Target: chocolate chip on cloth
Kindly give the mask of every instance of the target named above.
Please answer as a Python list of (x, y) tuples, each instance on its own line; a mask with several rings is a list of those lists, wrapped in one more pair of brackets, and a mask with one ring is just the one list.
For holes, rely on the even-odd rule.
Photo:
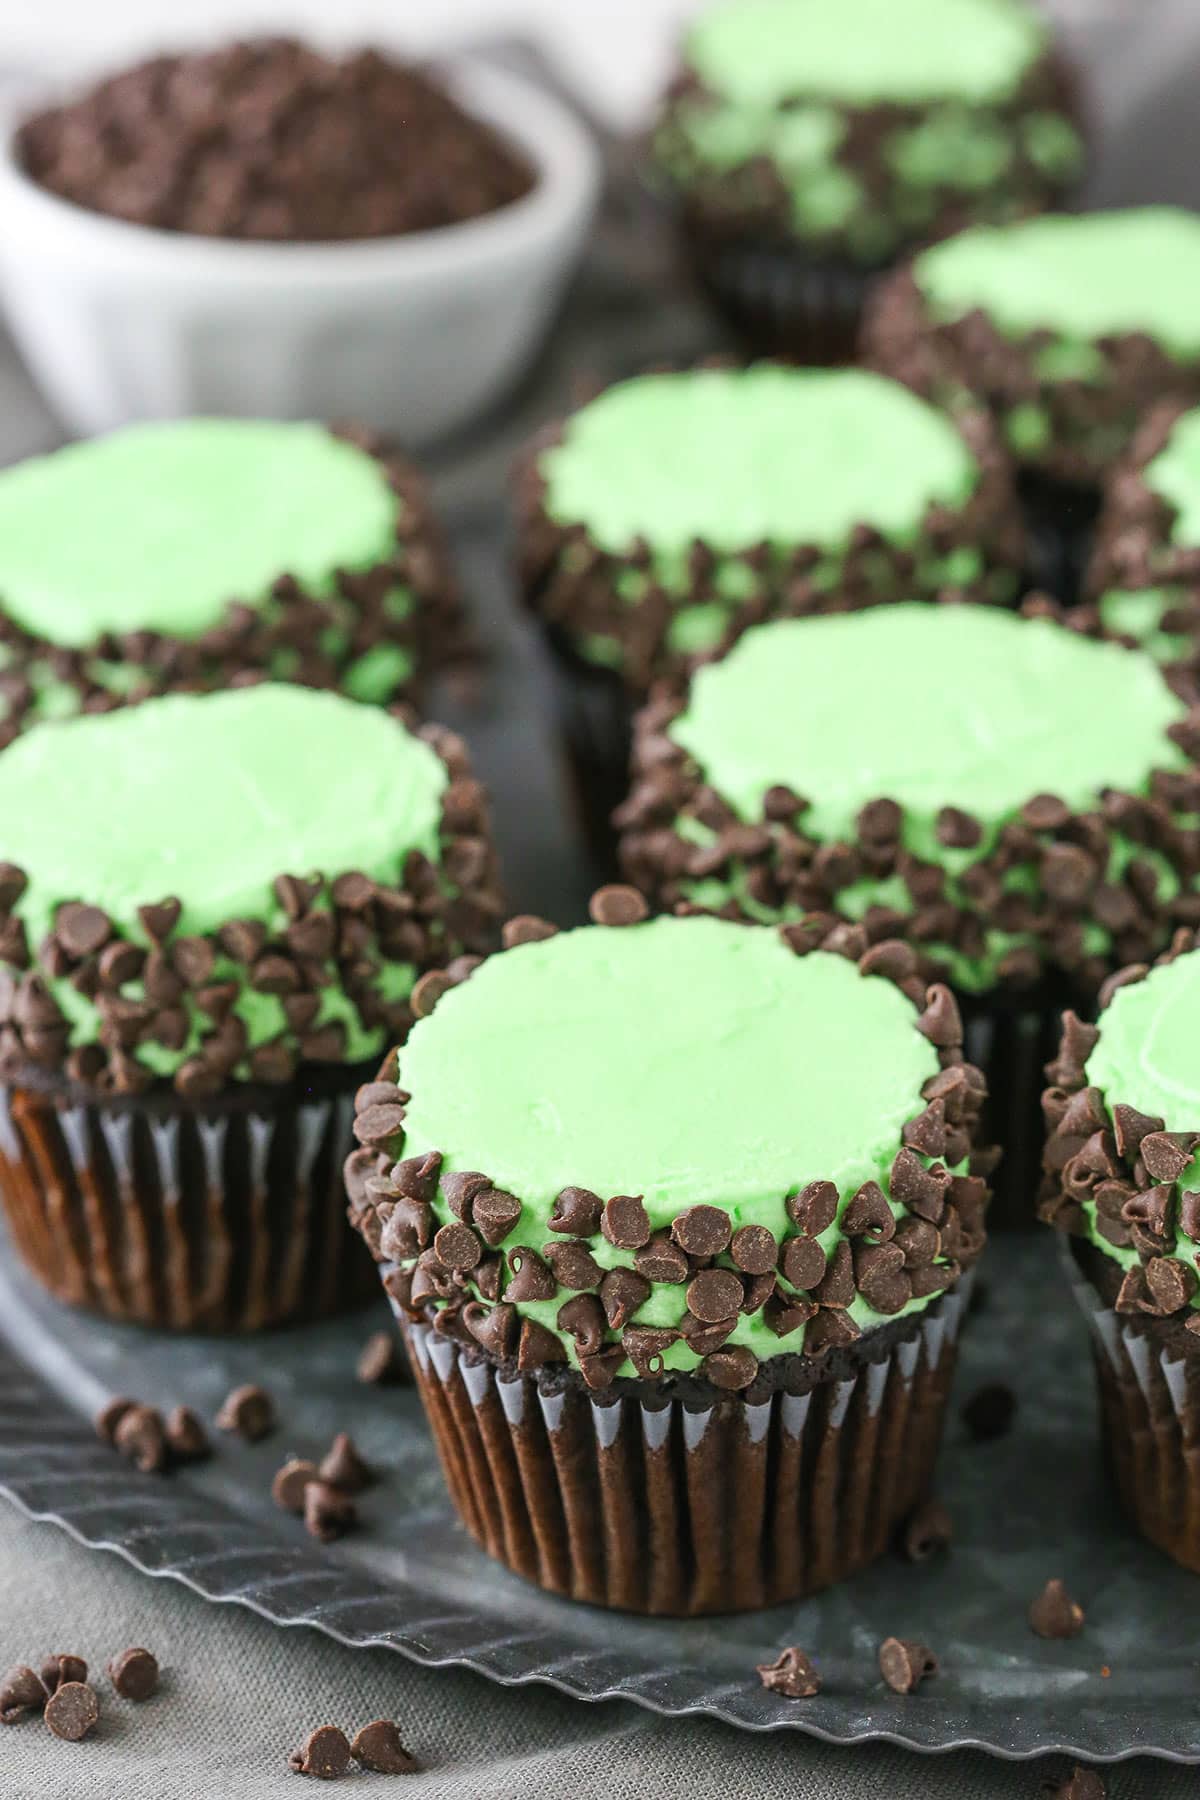
[(808, 1656), (797, 1647), (791, 1646), (782, 1650), (774, 1662), (755, 1666), (764, 1688), (788, 1698), (808, 1698), (817, 1694), (821, 1687), (821, 1677)]
[(53, 1693), (62, 1683), (68, 1681), (87, 1682), (88, 1666), (84, 1659), (72, 1653), (53, 1653), (43, 1660), (40, 1673), (42, 1683), (47, 1694)]
[(294, 39), (266, 38), (207, 51), (161, 56), (108, 78), (69, 104), (38, 114), (20, 126), (17, 151), (28, 175), (74, 204), (157, 229), (224, 237), (303, 242), (387, 237), (434, 230), (491, 212), (522, 198), (534, 184), (534, 173), (523, 156), (488, 124), (466, 112), (432, 76), (369, 48), (337, 61)]
[(913, 1640), (901, 1640), (890, 1636), (881, 1643), (878, 1654), (879, 1668), (885, 1682), (894, 1693), (905, 1695), (912, 1694), (924, 1680), (938, 1672), (938, 1659), (925, 1645)]
[[(30, 1712), (44, 1708), (48, 1695), (47, 1688), (35, 1672), (25, 1665), (13, 1665), (0, 1680), (0, 1724), (10, 1725), (18, 1722)], [(55, 1671), (57, 1686), (57, 1667)]]
[(107, 1671), (115, 1691), (124, 1698), (139, 1702), (147, 1700), (157, 1691), (159, 1683), (159, 1664), (154, 1655), (144, 1647), (131, 1647), (110, 1659), (107, 1665)]
[(1042, 1783), (1041, 1792), (1051, 1800), (1107, 1800), (1108, 1788), (1098, 1772), (1076, 1765), (1070, 1774), (1061, 1781), (1050, 1780)]
[(1076, 1636), (1082, 1631), (1085, 1617), (1082, 1607), (1070, 1597), (1064, 1584), (1060, 1579), (1054, 1578), (1049, 1580), (1030, 1604), (1028, 1614), (1030, 1626), (1039, 1637), (1050, 1639), (1064, 1639)]
[[(810, 944), (802, 956), (775, 930), (722, 919), (661, 917), (529, 937), (483, 961), (451, 1004), (420, 1020), (383, 1078), (363, 1092), (364, 1112), (403, 1108), (404, 1162), (394, 1149), (351, 1156), (346, 1176), (410, 1351), (410, 1363), (466, 1525), (488, 1550), (533, 1580), (586, 1601), (667, 1616), (754, 1608), (803, 1593), (814, 1569), (828, 1583), (886, 1551), (931, 1484), (933, 1439), (913, 1443), (891, 1405), (937, 1420), (945, 1407), (961, 1307), (948, 1298), (982, 1249), (986, 1181), (967, 1175), (984, 1085), (949, 1040), (948, 1010), (913, 992), (908, 955), (865, 978), (849, 955)], [(865, 1492), (879, 1477), (861, 1450), (868, 1428), (899, 1460), (882, 1503)], [(932, 1113), (950, 1168), (901, 1143), (908, 1123)], [(812, 1469), (833, 1471), (845, 1506), (811, 1508)], [(486, 1196), (505, 1196), (502, 1228), (481, 1236)], [(585, 1548), (565, 1527), (583, 1505), (596, 1525)], [(779, 1504), (764, 1501), (776, 1465), (788, 1475)], [(731, 1562), (727, 1537), (735, 1518), (747, 1544)], [(529, 1516), (535, 1491), (555, 1513)], [(472, 1471), (470, 1504), (460, 1482), (465, 1456)], [(307, 1511), (320, 1492), (299, 1481)], [(843, 1170), (842, 1186), (811, 1171)]]
[(275, 1405), (266, 1390), (255, 1384), (244, 1384), (233, 1389), (226, 1398), (216, 1416), (215, 1422), (221, 1430), (239, 1435), (252, 1444), (259, 1441), (276, 1429)]
[(359, 1729), (350, 1746), (350, 1755), (363, 1769), (380, 1773), (412, 1773), (419, 1770), (420, 1764), (404, 1747), (397, 1725), (390, 1719), (377, 1719)]
[(301, 1746), (292, 1752), (288, 1759), (288, 1765), (294, 1773), (324, 1780), (337, 1779), (347, 1774), (350, 1768), (351, 1754), (350, 1745), (343, 1731), (336, 1726), (324, 1725), (310, 1732)]
[(46, 1726), (55, 1737), (73, 1742), (81, 1740), (95, 1728), (100, 1718), (99, 1700), (95, 1692), (86, 1682), (68, 1681), (59, 1686), (53, 1695), (48, 1698), (45, 1705), (44, 1716)]

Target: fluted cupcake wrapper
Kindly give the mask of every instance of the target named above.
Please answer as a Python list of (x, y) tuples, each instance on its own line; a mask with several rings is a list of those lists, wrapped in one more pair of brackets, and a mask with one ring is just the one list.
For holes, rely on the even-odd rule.
[(193, 1101), (169, 1092), (124, 1101), (81, 1097), (78, 1090), (0, 1086), (0, 1197), (12, 1240), (31, 1272), (57, 1299), (121, 1320), (177, 1330), (246, 1331), (321, 1316), (369, 1295), (375, 1278), (361, 1242), (346, 1222), (341, 1169), (352, 1140), (353, 1093), (363, 1071), (347, 1070), (316, 1098), (298, 1087)]
[(1195, 1355), (1172, 1354), (1165, 1337), (1171, 1325), (1148, 1318), (1136, 1328), (1112, 1308), (1081, 1271), (1069, 1242), (1063, 1239), (1060, 1247), (1072, 1289), (1090, 1329), (1105, 1452), (1123, 1507), (1143, 1535), (1179, 1563), (1200, 1573), (1200, 1344)]
[(593, 1396), (573, 1374), (546, 1385), (397, 1312), (453, 1501), (467, 1529), (489, 1554), (545, 1589), (583, 1602), (657, 1615), (688, 1616), (749, 1610), (797, 1598), (837, 1582), (883, 1553), (900, 1522), (929, 1492), (956, 1355), (956, 1342), (971, 1283), (970, 1273), (899, 1333), (870, 1333), (851, 1348), (851, 1373), (821, 1379), (805, 1394), (776, 1390), (758, 1402), (724, 1393), (707, 1405), (681, 1399), (660, 1381), (627, 1382), (615, 1393)]

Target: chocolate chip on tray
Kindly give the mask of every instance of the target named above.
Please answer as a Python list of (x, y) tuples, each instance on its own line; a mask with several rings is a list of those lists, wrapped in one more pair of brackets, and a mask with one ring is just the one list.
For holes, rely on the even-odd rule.
[(363, 1726), (356, 1734), (350, 1746), (350, 1755), (364, 1769), (379, 1773), (413, 1773), (420, 1768), (419, 1762), (404, 1748), (398, 1728), (393, 1720), (378, 1719)]
[(113, 1439), (116, 1449), (142, 1473), (161, 1473), (167, 1465), (167, 1440), (162, 1417), (156, 1409), (139, 1404), (132, 1404), (123, 1411), (116, 1424)]
[(222, 1404), (215, 1421), (220, 1430), (237, 1433), (250, 1442), (258, 1442), (274, 1429), (276, 1422), (274, 1406), (270, 1396), (262, 1387), (254, 1384), (246, 1384), (233, 1389)]
[(906, 1695), (913, 1693), (924, 1679), (936, 1674), (938, 1670), (937, 1658), (929, 1648), (918, 1641), (887, 1637), (879, 1647), (878, 1657), (880, 1671), (886, 1684), (894, 1693)]
[(901, 1539), (902, 1550), (908, 1560), (915, 1563), (923, 1562), (950, 1545), (953, 1533), (952, 1521), (946, 1508), (937, 1500), (928, 1500), (916, 1508), (904, 1527)]
[(139, 1702), (147, 1700), (156, 1692), (159, 1681), (159, 1665), (153, 1653), (143, 1647), (135, 1646), (126, 1649), (110, 1659), (107, 1665), (107, 1672), (114, 1688), (123, 1698)]
[(1029, 1606), (1028, 1617), (1031, 1628), (1038, 1636), (1048, 1639), (1064, 1639), (1076, 1636), (1083, 1628), (1085, 1617), (1082, 1607), (1070, 1597), (1061, 1579), (1053, 1578), (1048, 1581)]
[(72, 1653), (51, 1653), (44, 1658), (41, 1665), (40, 1678), (47, 1695), (52, 1694), (65, 1682), (87, 1682), (88, 1666), (84, 1659)]
[(764, 1688), (788, 1698), (808, 1698), (817, 1694), (821, 1687), (821, 1678), (808, 1656), (798, 1646), (788, 1646), (782, 1650), (774, 1662), (756, 1665), (756, 1671)]
[(96, 1726), (100, 1715), (99, 1701), (94, 1689), (85, 1682), (70, 1681), (62, 1684), (46, 1702), (44, 1715), (47, 1728), (58, 1738), (72, 1742), (81, 1740)]
[(191, 1408), (180, 1405), (172, 1409), (165, 1420), (165, 1435), (172, 1458), (181, 1462), (202, 1460), (212, 1454), (211, 1446), (205, 1427), (197, 1414)]
[(310, 1534), (323, 1542), (330, 1542), (342, 1536), (357, 1524), (357, 1510), (351, 1496), (319, 1479), (307, 1483), (304, 1489), (303, 1512), (306, 1527)]
[(358, 1356), (356, 1367), (357, 1379), (364, 1384), (383, 1385), (406, 1382), (412, 1378), (398, 1338), (393, 1331), (381, 1330), (374, 1333), (368, 1338)]
[(94, 1423), (97, 1434), (105, 1441), (111, 1445), (115, 1444), (116, 1429), (122, 1417), (137, 1403), (128, 1397), (121, 1396), (112, 1398), (95, 1414)]
[(317, 1466), (309, 1459), (291, 1458), (280, 1467), (273, 1480), (271, 1491), (275, 1503), (283, 1510), (300, 1515), (304, 1512), (305, 1493), (309, 1484), (321, 1478)]
[(1016, 1411), (1016, 1398), (1011, 1389), (1000, 1383), (983, 1385), (969, 1397), (962, 1408), (963, 1422), (975, 1442), (988, 1442), (1006, 1435), (1010, 1428)]
[(351, 1752), (345, 1733), (335, 1726), (324, 1725), (310, 1732), (302, 1745), (291, 1753), (288, 1760), (289, 1766), (294, 1773), (326, 1780), (339, 1778), (349, 1771)]
[(29, 1666), (17, 1664), (7, 1670), (0, 1680), (0, 1724), (16, 1724), (31, 1711), (40, 1710), (47, 1700), (47, 1690), (37, 1675)]
[(369, 1486), (373, 1478), (373, 1473), (358, 1451), (351, 1437), (345, 1431), (337, 1434), (318, 1468), (321, 1481), (348, 1494), (355, 1494)]

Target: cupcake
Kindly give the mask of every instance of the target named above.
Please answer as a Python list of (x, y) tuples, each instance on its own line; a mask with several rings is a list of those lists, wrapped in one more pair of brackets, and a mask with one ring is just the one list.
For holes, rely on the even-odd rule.
[(777, 614), (843, 611), (914, 596), (1011, 602), (1018, 590), (1025, 547), (1005, 459), (996, 447), (986, 415), (971, 405), (943, 415), (896, 383), (867, 372), (795, 370), (764, 363), (745, 370), (714, 368), (644, 376), (614, 385), (537, 440), (518, 470), (519, 554), (524, 595), (545, 626), (557, 671), (561, 722), (594, 840), (603, 841), (609, 812), (626, 791), (631, 705), (659, 678), (680, 676), (697, 657), (729, 643), (746, 625)]
[(655, 699), (637, 719), (632, 793), (619, 813), (621, 868), (659, 909), (693, 908), (731, 919), (783, 922), (819, 938), (834, 930), (859, 954), (881, 939), (904, 939), (908, 973), (950, 985), (962, 1002), (971, 1060), (984, 1064), (995, 1106), (988, 1132), (1006, 1146), (1004, 1199), (1032, 1216), (1039, 1146), (1040, 1066), (1053, 1051), (1062, 1002), (1091, 1006), (1104, 979), (1125, 963), (1155, 955), (1179, 925), (1200, 922), (1198, 796), (1189, 714), (1152, 661), (1119, 645), (1093, 641), (1052, 621), (989, 608), (898, 605), (844, 617), (772, 622), (747, 632), (727, 656), (698, 670), (688, 694)]
[(1189, 299), (1200, 276), (1200, 216), (1165, 206), (977, 227), (924, 252), (879, 290), (864, 324), (865, 358), (942, 403), (965, 392), (990, 409), (1021, 471), (1023, 496), (1038, 535), (1040, 580), (1063, 601), (1076, 597), (1104, 478), (1122, 454), (1147, 408), (1164, 397), (1200, 398), (1200, 319)]
[(265, 683), (212, 696), (167, 695), (134, 708), (32, 727), (0, 754), (0, 1197), (13, 1243), (34, 1276), (58, 1298), (117, 1318), (179, 1329), (244, 1330), (320, 1315), (361, 1293), (370, 1270), (345, 1225), (340, 1183), (355, 1090), (388, 1044), (401, 1040), (420, 1001), (422, 972), (486, 947), (497, 906), (486, 816), (459, 740), (430, 726), (416, 736), (388, 712), (297, 687)]
[(596, 1604), (668, 1616), (738, 1611), (794, 1598), (841, 1579), (879, 1554), (930, 1483), (969, 1275), (982, 1246), (987, 1184), (969, 1171), (983, 1081), (961, 1058), (960, 1023), (948, 991), (894, 976), (904, 947), (881, 946), (860, 963), (806, 936), (706, 919), (645, 921), (645, 904), (630, 889), (606, 888), (592, 900), (593, 925), (563, 933), (528, 917), (509, 924), (505, 949), (446, 991), (356, 1101), (359, 1149), (346, 1165), (352, 1215), (378, 1260), (404, 1335), (453, 1501), (467, 1529), (492, 1556), (551, 1591)]
[(891, 0), (725, 0), (694, 20), (683, 43), (682, 64), (652, 140), (659, 181), (677, 208), (685, 247), (702, 283), (732, 324), (762, 350), (810, 362), (851, 358), (861, 307), (874, 277), (911, 249), (975, 222), (1008, 221), (1061, 203), (1084, 173), (1085, 148), (1072, 84), (1043, 20), (1024, 0), (922, 0), (897, 7)]
[(385, 703), (416, 690), (431, 668), (462, 653), (462, 620), (454, 585), (422, 480), (414, 468), (364, 436), (302, 423), (193, 419), (134, 427), (20, 463), (0, 473), (0, 745), (29, 724), (171, 690), (220, 688), (247, 672), (341, 691), (362, 702)]
[(1060, 1055), (1047, 1071), (1051, 1084), (1045, 1095), (1047, 1138), (1041, 1215), (1060, 1229), (1073, 1286), (1092, 1330), (1103, 1437), (1123, 1506), (1145, 1537), (1189, 1569), (1200, 1571), (1200, 1482), (1195, 1447), (1200, 1421), (1200, 1284), (1196, 1263), (1200, 1229), (1200, 951), (1194, 931), (1182, 931), (1151, 969), (1143, 962), (1124, 970), (1109, 983), (1096, 1026), (1067, 1015)]

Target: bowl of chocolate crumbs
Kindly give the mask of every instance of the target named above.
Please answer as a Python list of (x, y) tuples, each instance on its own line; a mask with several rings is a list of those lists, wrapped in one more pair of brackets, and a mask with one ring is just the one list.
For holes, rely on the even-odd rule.
[(518, 378), (542, 339), (583, 245), (599, 188), (599, 153), (583, 125), (562, 102), (529, 80), (478, 60), (420, 67), (370, 47), (337, 58), (293, 39), (272, 38), (157, 56), (52, 100), (14, 124), (0, 161), (0, 291), (12, 330), (34, 374), (69, 425), (89, 433), (141, 419), (205, 412), (284, 417), (357, 417), (411, 441), (427, 441), (464, 424)]

